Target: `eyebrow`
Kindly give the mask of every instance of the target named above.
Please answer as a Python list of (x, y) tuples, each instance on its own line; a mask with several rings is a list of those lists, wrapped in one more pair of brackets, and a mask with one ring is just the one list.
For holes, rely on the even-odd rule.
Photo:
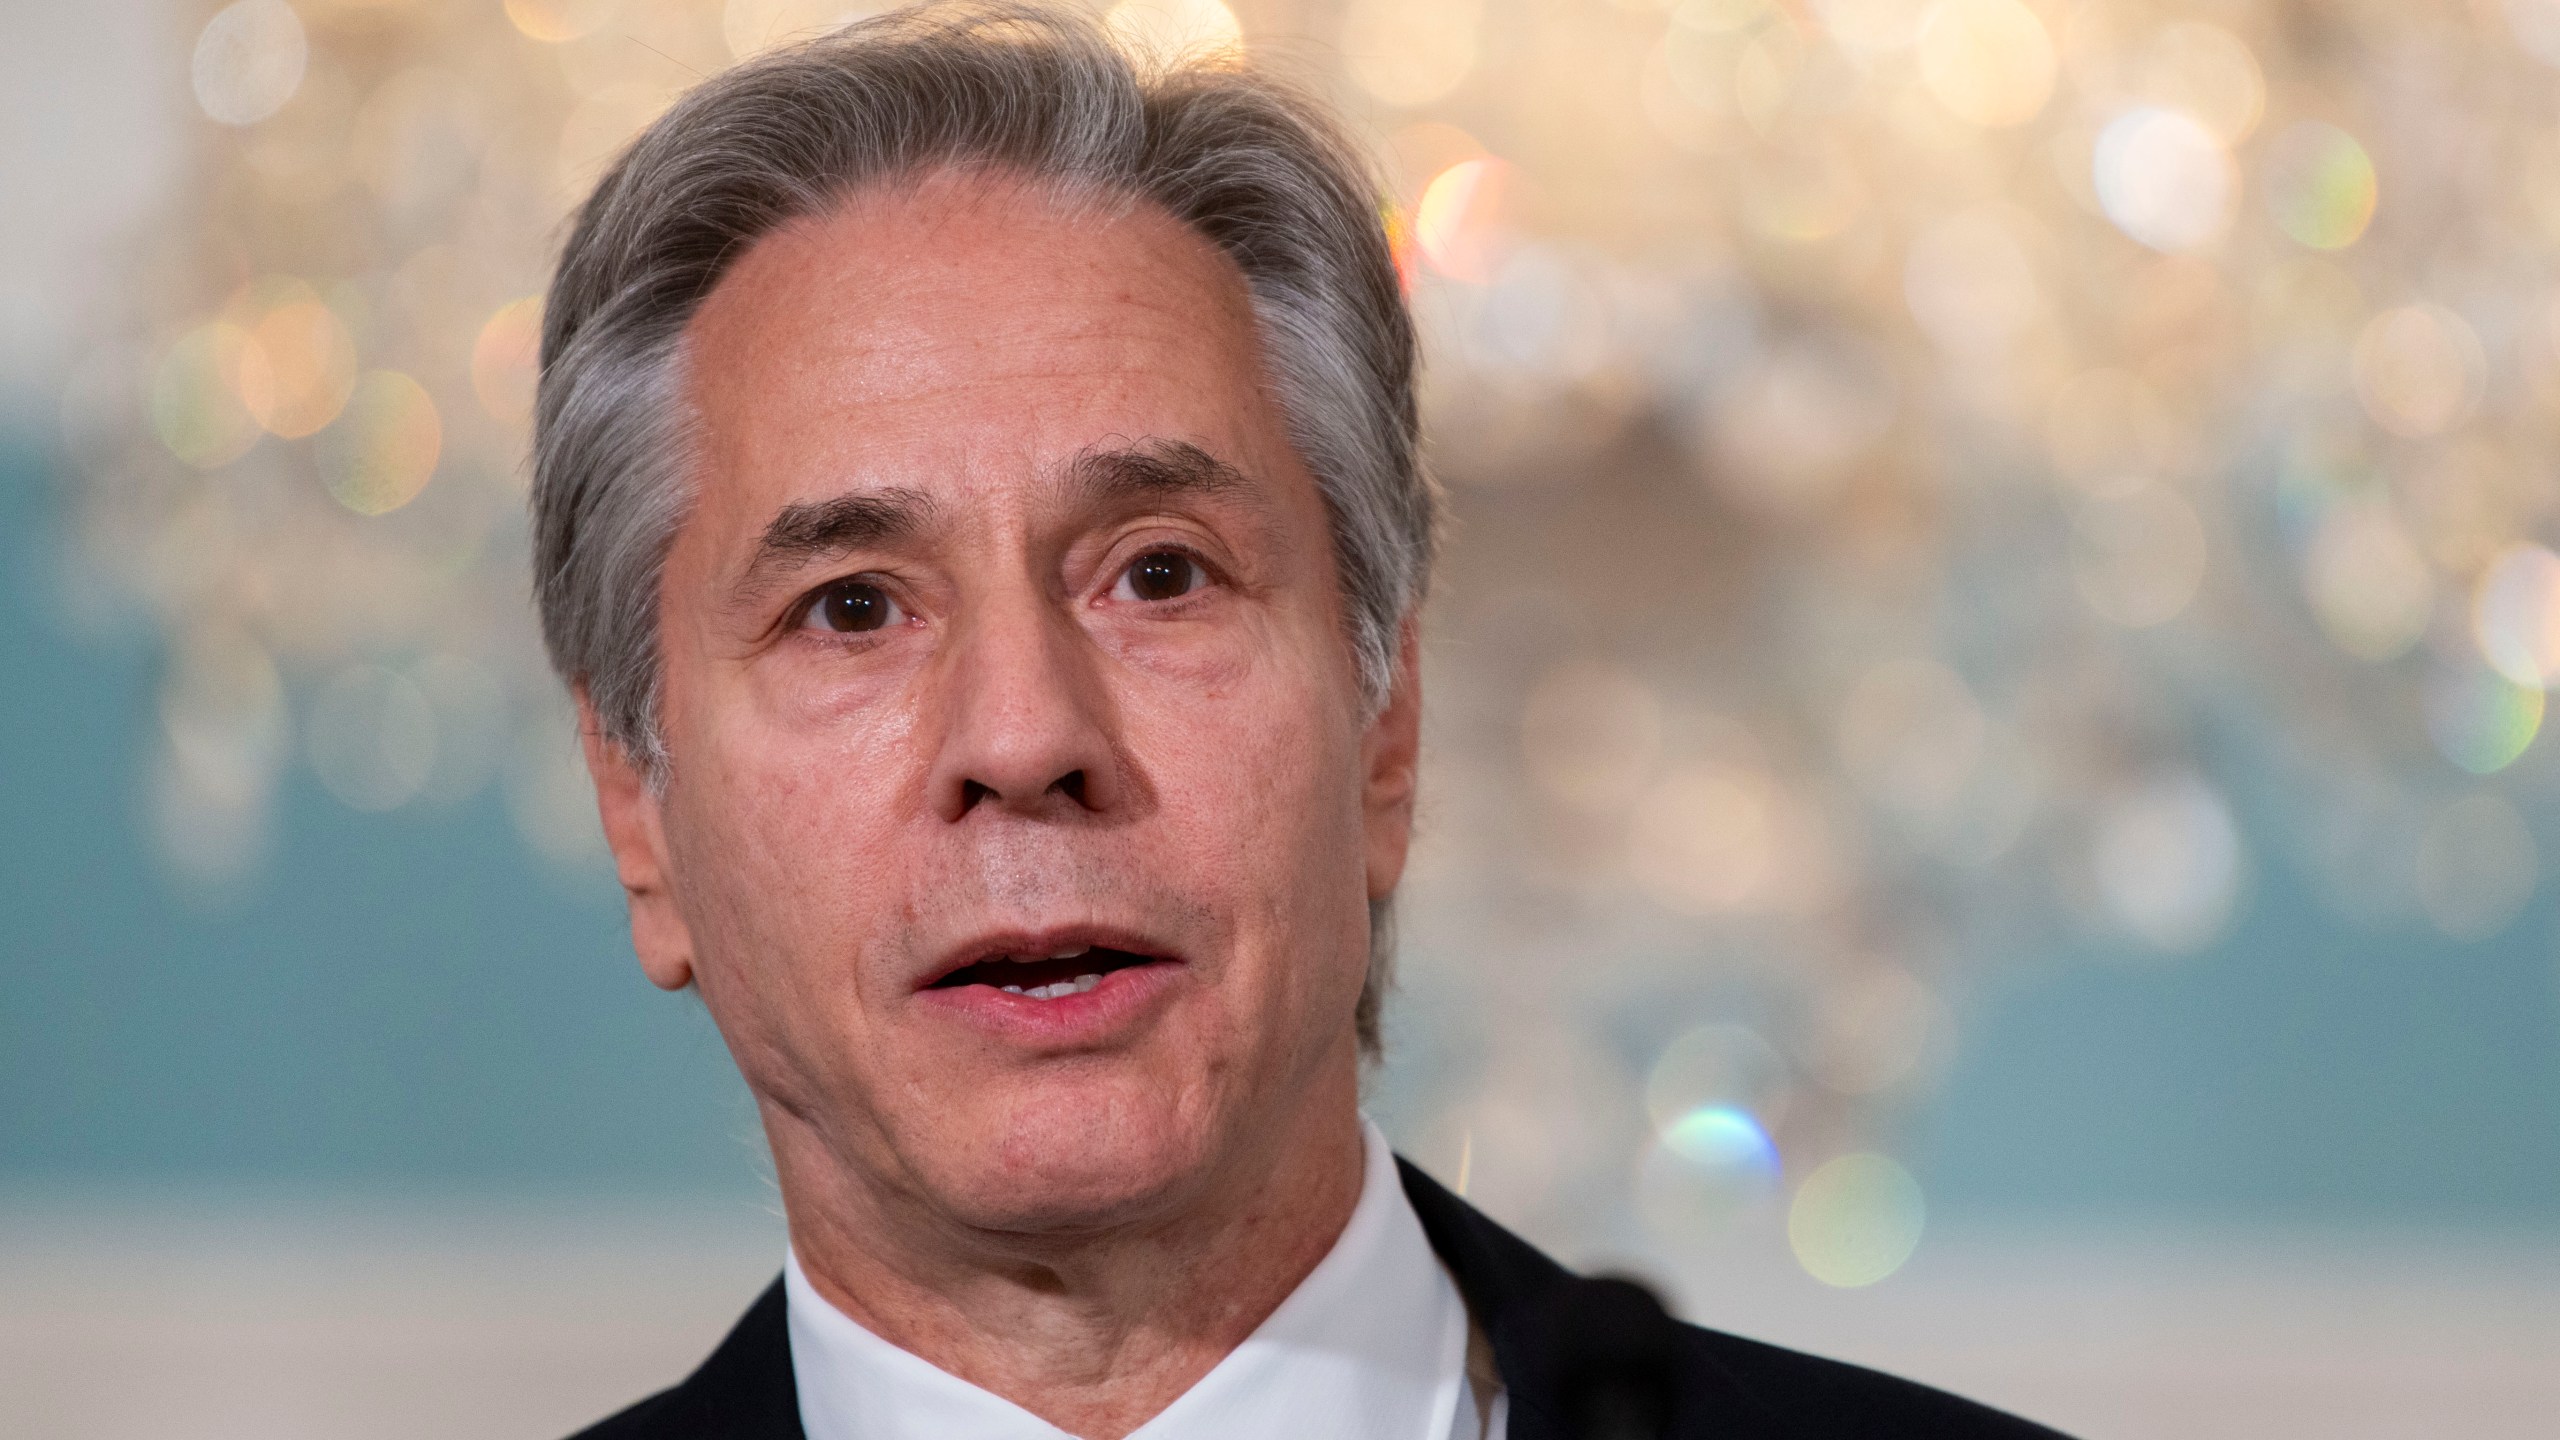
[[(751, 607), (779, 577), (814, 559), (907, 541), (932, 524), (937, 506), (931, 496), (907, 487), (889, 487), (784, 506), (766, 526), (731, 592), (737, 604)], [(1153, 438), (1133, 443), (1087, 447), (1065, 465), (1065, 482), (1073, 498), (1087, 509), (1182, 498), (1241, 496), (1264, 510), (1263, 498), (1244, 472), (1190, 442)]]
[(908, 539), (930, 523), (935, 506), (930, 496), (901, 486), (785, 505), (766, 526), (733, 592), (743, 600), (759, 594), (777, 575), (816, 557), (837, 555)]
[(1133, 501), (1233, 495), (1251, 497), (1258, 495), (1247, 475), (1196, 445), (1182, 441), (1153, 439), (1110, 447), (1087, 447), (1068, 464), (1068, 479), (1077, 499), (1090, 508)]

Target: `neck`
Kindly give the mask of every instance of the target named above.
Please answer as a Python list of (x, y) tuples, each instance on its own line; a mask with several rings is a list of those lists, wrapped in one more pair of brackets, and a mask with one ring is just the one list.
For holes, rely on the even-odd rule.
[(1341, 1234), (1358, 1200), (1365, 1170), (1355, 1064), (1336, 1082), (1321, 1083), (1272, 1128), (1243, 1127), (1258, 1138), (1184, 1186), (1182, 1203), (1114, 1225), (1059, 1236), (978, 1230), (955, 1222), (922, 1197), (834, 1159), (804, 1124), (769, 1110), (766, 1117), (796, 1254), (813, 1290), (875, 1335), (1086, 1440), (1119, 1440), (1171, 1404), (1255, 1330), (1319, 1263)]

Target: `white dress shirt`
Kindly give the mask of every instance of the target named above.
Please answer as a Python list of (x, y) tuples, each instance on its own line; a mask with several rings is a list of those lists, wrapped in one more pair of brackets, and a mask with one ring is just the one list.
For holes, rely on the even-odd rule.
[[(1401, 1185), (1389, 1147), (1374, 1125), (1364, 1125), (1366, 1164), (1362, 1191), (1349, 1222), (1329, 1253), (1255, 1331), (1180, 1397), (1129, 1436), (1136, 1440), (1504, 1440), (1505, 1397), (1490, 1377), (1469, 1375), (1469, 1319), (1456, 1287), (1431, 1248)], [(875, 1336), (815, 1293), (795, 1254), (785, 1257), (788, 1333), (802, 1421), (808, 1440), (1072, 1440), (1038, 1416)]]

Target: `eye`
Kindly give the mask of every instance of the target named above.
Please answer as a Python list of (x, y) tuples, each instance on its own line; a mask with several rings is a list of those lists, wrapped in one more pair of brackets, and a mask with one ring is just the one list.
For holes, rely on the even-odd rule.
[(1144, 601), (1164, 601), (1179, 598), (1197, 588), (1204, 576), (1199, 563), (1180, 550), (1153, 550), (1141, 555), (1124, 571), (1114, 592), (1115, 598), (1128, 598)]
[(802, 628), (824, 630), (837, 633), (860, 633), (877, 631), (905, 617), (903, 612), (880, 585), (861, 580), (849, 579), (830, 583), (808, 598), (800, 623)]

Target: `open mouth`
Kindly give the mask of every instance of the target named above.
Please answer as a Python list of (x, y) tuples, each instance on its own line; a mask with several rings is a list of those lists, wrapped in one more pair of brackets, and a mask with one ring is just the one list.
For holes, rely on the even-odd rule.
[(1048, 957), (997, 955), (959, 968), (931, 983), (927, 989), (944, 989), (981, 984), (1030, 999), (1049, 1000), (1090, 992), (1101, 984), (1105, 976), (1129, 968), (1156, 963), (1158, 958), (1100, 946), (1078, 946)]

